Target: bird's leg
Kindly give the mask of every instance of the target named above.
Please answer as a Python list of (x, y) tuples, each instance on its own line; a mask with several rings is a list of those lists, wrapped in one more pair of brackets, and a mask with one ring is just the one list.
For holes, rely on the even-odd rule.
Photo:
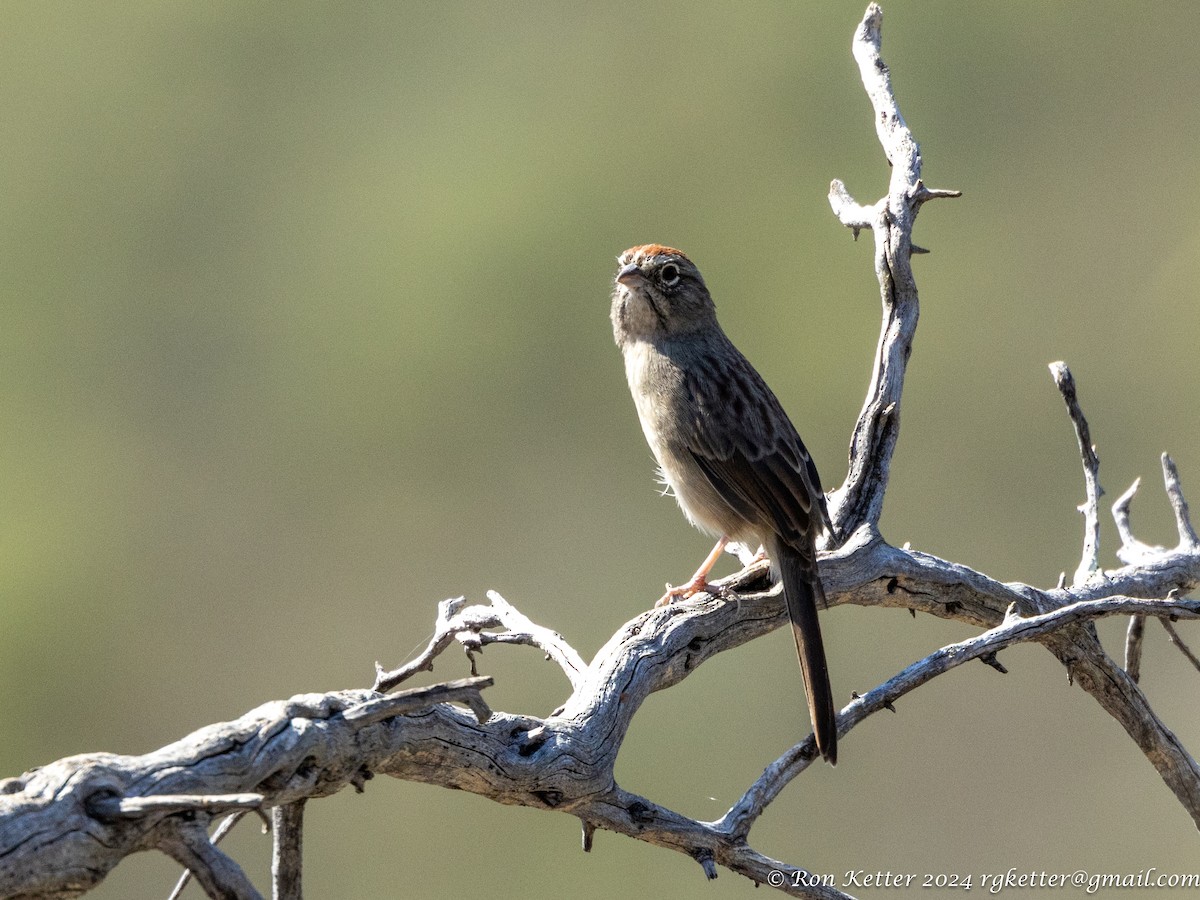
[(749, 567), (767, 558), (767, 552), (763, 545), (759, 544), (756, 551), (750, 545), (732, 540), (725, 546), (725, 552), (729, 553), (737, 558), (743, 567)]
[(723, 535), (719, 540), (690, 580), (685, 584), (677, 587), (667, 586), (667, 592), (655, 603), (656, 607), (667, 605), (679, 598), (685, 599), (706, 590), (708, 586), (707, 576), (719, 558), (729, 540), (728, 536)]

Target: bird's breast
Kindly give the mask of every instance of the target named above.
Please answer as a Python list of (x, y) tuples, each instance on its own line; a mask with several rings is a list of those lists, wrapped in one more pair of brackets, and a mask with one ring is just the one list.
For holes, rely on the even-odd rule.
[(675, 361), (650, 343), (636, 341), (625, 348), (626, 375), (646, 440), (659, 465), (661, 476), (690, 522), (699, 529), (715, 536), (725, 535), (737, 540), (761, 540), (754, 529), (735, 512), (712, 485), (696, 461), (688, 445), (688, 426), (696, 414), (687, 388), (686, 377)]

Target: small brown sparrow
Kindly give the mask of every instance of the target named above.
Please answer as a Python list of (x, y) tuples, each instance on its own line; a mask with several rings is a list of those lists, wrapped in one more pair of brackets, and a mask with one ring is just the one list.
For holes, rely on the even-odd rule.
[(770, 556), (772, 575), (781, 580), (797, 648), (818, 750), (831, 765), (836, 763), (837, 723), (817, 612), (826, 602), (817, 570), (815, 540), (820, 530), (832, 528), (815, 464), (775, 396), (718, 325), (714, 303), (697, 267), (679, 250), (654, 244), (630, 248), (619, 257), (611, 310), (615, 339), (623, 354), (628, 382), (647, 441), (659, 464), (663, 478), (691, 523), (720, 541), (687, 585), (669, 589), (660, 604), (704, 590), (708, 573), (727, 541), (736, 540), (750, 547), (762, 546)]

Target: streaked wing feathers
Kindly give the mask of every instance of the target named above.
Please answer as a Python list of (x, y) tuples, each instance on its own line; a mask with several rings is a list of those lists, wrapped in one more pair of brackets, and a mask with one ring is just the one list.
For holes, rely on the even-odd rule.
[[(714, 488), (735, 511), (750, 522), (767, 522), (791, 545), (798, 549), (811, 547), (810, 528), (814, 534), (829, 523), (824, 498), (815, 467), (797, 432), (768, 386), (743, 357), (740, 365), (720, 363), (730, 358), (723, 354), (713, 354), (711, 378), (687, 380), (691, 412), (686, 438), (691, 454)], [(815, 502), (817, 523), (812, 529)], [(728, 350), (740, 357), (730, 343)]]

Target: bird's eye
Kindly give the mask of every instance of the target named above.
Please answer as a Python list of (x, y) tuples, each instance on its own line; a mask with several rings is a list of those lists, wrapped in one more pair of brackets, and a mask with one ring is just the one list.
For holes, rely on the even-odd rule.
[(661, 280), (665, 287), (674, 287), (680, 280), (680, 272), (676, 265), (668, 263), (661, 268)]

